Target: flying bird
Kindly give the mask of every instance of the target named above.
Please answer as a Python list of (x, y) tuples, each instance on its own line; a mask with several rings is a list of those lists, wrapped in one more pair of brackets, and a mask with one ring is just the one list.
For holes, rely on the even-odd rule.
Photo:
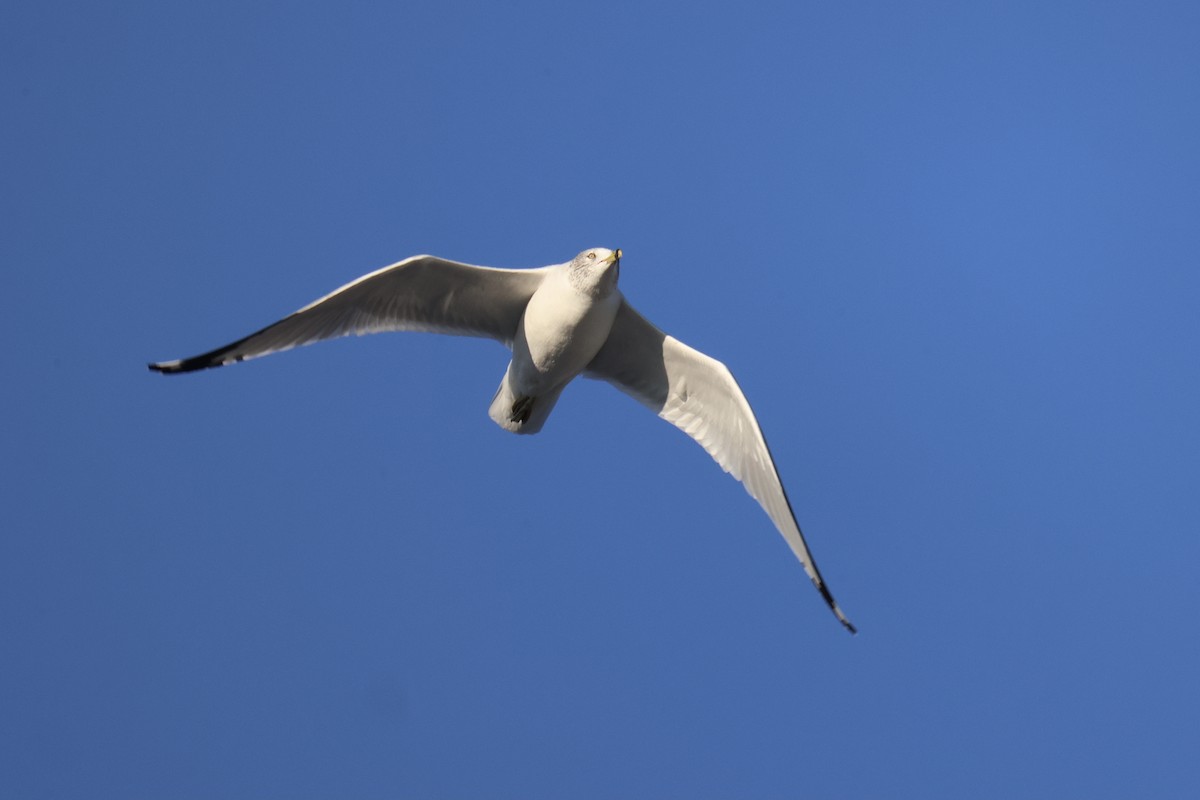
[(564, 389), (578, 374), (607, 381), (692, 437), (757, 500), (778, 529), (839, 621), (852, 633), (857, 632), (835, 601), (820, 573), (797, 522), (764, 437), (748, 401), (725, 365), (660, 331), (631, 307), (617, 287), (622, 251), (592, 247), (565, 264), (518, 270), (474, 266), (427, 255), (415, 256), (363, 276), (261, 330), (225, 346), (194, 357), (148, 364), (152, 371), (182, 373), (225, 365), (332, 338), (392, 331), (421, 331), (490, 338), (509, 346), (513, 355), (489, 408), (489, 415), (500, 427), (521, 435), (539, 432)]

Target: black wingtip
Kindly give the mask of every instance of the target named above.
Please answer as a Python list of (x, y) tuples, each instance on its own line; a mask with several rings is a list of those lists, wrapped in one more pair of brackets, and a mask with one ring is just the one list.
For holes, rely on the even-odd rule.
[(848, 619), (837, 604), (827, 586), (822, 582), (814, 581), (818, 589), (832, 611), (845, 628), (853, 635), (857, 635), (857, 629)]
[(194, 370), (196, 367), (189, 366), (188, 360), (176, 360), (165, 362), (150, 362), (147, 366), (151, 371), (163, 374), (172, 374)]
[(228, 357), (228, 352), (239, 342), (228, 347), (193, 357), (163, 362), (151, 362), (147, 364), (150, 370), (164, 374), (173, 374), (191, 372), (219, 367), (231, 363), (238, 363), (245, 359), (243, 354), (235, 357)]

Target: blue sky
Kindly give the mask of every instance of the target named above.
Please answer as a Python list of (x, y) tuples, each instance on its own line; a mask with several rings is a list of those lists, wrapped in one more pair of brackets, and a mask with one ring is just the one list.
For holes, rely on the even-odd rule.
[[(0, 498), (0, 794), (15, 797), (982, 797), (1192, 797), (1200, 790), (1199, 424), (1200, 14), (1195, 3), (329, 4), (16, 3), (0, 10), (0, 205), (5, 288)], [(861, 635), (841, 630), (759, 508), (688, 439), (603, 383), (572, 385), (540, 436), (513, 437), (485, 413), (508, 356), (495, 343), (412, 334), (338, 341), (223, 370), (168, 379), (145, 371), (145, 361), (192, 355), (250, 332), (361, 274), (417, 252), (510, 268), (560, 262), (587, 246), (623, 247), (622, 289), (664, 330), (729, 364), (753, 402), (823, 572)]]

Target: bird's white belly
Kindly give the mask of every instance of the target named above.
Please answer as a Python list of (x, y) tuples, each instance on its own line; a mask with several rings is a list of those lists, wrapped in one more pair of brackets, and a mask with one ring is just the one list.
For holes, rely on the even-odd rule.
[(522, 395), (537, 395), (564, 384), (582, 371), (593, 358), (607, 339), (621, 301), (621, 294), (615, 290), (603, 299), (593, 298), (576, 290), (563, 280), (543, 287), (530, 299), (513, 344), (512, 378), (515, 390)]

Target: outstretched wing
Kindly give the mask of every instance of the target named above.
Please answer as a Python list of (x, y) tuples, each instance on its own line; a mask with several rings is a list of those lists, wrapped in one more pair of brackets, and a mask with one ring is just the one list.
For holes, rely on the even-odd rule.
[(691, 436), (728, 472), (738, 479), (768, 514), (837, 618), (853, 633), (855, 629), (835, 601), (822, 578), (795, 517), (757, 420), (741, 389), (725, 365), (663, 333), (623, 301), (608, 339), (587, 369), (587, 376), (606, 380)]
[(528, 270), (510, 270), (473, 266), (422, 254), (365, 275), (258, 332), (210, 352), (189, 358), (148, 364), (151, 369), (165, 373), (184, 372), (220, 366), (336, 337), (393, 331), (422, 331), (493, 338), (510, 346), (527, 303), (540, 284), (548, 268)]

